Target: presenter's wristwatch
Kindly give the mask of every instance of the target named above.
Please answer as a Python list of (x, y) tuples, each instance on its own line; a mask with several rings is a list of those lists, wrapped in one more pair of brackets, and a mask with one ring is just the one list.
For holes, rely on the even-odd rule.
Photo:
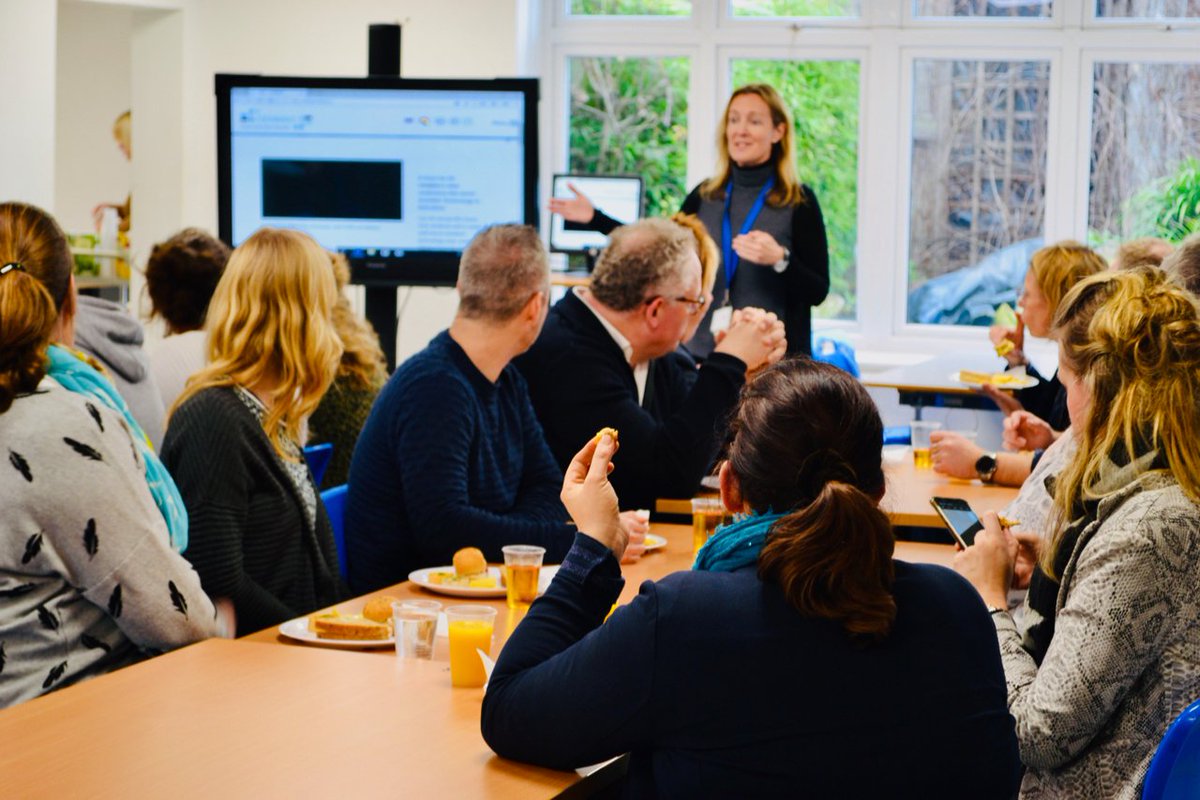
[(975, 470), (980, 480), (984, 483), (992, 483), (998, 466), (997, 453), (985, 453), (978, 458), (975, 463)]
[(790, 260), (791, 255), (790, 250), (786, 247), (783, 248), (784, 253), (783, 257), (771, 266), (775, 272), (780, 273), (784, 272), (787, 268)]

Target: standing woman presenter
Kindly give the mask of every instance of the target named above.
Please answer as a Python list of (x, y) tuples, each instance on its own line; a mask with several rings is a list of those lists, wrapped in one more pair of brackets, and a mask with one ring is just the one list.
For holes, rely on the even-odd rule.
[[(825, 300), (829, 287), (827, 239), (822, 215), (814, 192), (796, 178), (792, 122), (778, 92), (768, 84), (748, 84), (735, 90), (726, 107), (717, 139), (718, 155), (715, 175), (694, 188), (683, 203), (680, 211), (697, 215), (721, 248), (722, 262), (713, 291), (714, 299), (695, 336), (686, 344), (693, 354), (705, 358), (714, 346), (713, 331), (727, 328), (732, 310), (749, 306), (773, 312), (785, 323), (789, 354), (810, 352), (811, 308)], [(594, 207), (590, 200), (572, 187), (573, 198), (551, 198), (548, 210), (606, 234), (621, 224)]]

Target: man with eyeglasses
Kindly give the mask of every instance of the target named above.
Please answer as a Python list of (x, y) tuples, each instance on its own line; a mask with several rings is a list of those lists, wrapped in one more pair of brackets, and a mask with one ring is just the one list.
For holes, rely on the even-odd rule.
[(692, 497), (715, 456), (728, 412), (735, 404), (747, 372), (782, 358), (786, 348), (783, 325), (773, 314), (757, 309), (740, 309), (701, 368), (676, 349), (712, 299), (703, 289), (693, 233), (668, 219), (648, 219), (616, 229), (597, 262), (590, 289), (576, 289), (554, 305), (536, 345), (514, 361), (528, 382), (531, 399), (555, 458), (563, 468), (583, 444), (603, 426), (618, 429), (620, 446), (611, 478), (623, 508), (653, 508), (656, 497)]

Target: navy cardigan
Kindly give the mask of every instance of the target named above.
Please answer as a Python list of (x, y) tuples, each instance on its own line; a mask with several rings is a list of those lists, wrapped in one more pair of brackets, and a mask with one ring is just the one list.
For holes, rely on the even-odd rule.
[(482, 732), (489, 745), (501, 756), (560, 769), (578, 768), (630, 751), (628, 797), (947, 797), (1002, 798), (1015, 796), (1021, 766), (994, 627), (975, 589), (952, 571), (938, 566), (896, 562), (893, 590), (899, 612), (890, 636), (875, 645), (853, 641), (837, 623), (798, 615), (775, 585), (760, 581), (753, 566), (732, 572), (681, 572), (642, 586), (638, 597), (601, 624), (624, 584), (612, 552), (580, 533), (546, 595), (535, 603), (502, 650), (482, 706)]

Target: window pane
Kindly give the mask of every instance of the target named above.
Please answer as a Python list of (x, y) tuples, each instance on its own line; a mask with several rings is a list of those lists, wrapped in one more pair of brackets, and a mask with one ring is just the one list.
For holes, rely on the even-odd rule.
[(691, 0), (571, 0), (569, 13), (573, 15), (640, 16), (690, 16), (692, 8)]
[(1041, 60), (1020, 62), (922, 59), (914, 62), (914, 100), (911, 160), (908, 320), (912, 322), (947, 324), (988, 324), (998, 303), (1014, 301), (1030, 255), (1040, 245), (1044, 222), (1049, 63)]
[(1200, 65), (1160, 63), (1100, 63), (1094, 67), (1094, 96), (1089, 207), (1089, 237), (1096, 246), (1144, 236), (1153, 236), (1175, 241), (1200, 228), (1200, 138)]
[(858, 17), (860, 13), (860, 0), (732, 0), (732, 12), (735, 17), (766, 17), (770, 18), (791, 17)]
[(686, 57), (651, 58), (574, 57), (567, 59), (570, 78), (569, 170), (597, 174), (640, 174), (644, 179), (647, 215), (668, 215), (677, 211), (686, 194), (684, 185), (687, 163), (687, 100), (690, 63)]
[(1097, 17), (1130, 18), (1200, 18), (1200, 0), (1096, 0), (1095, 11)]
[(851, 319), (856, 317), (856, 262), (859, 92), (860, 65), (857, 60), (812, 61), (734, 60), (733, 65), (733, 86), (754, 82), (770, 83), (779, 91), (793, 116), (796, 142), (797, 168), (801, 180), (814, 189), (823, 212), (829, 244), (831, 287), (829, 297), (815, 312), (817, 317)]
[(914, 17), (1038, 17), (1047, 18), (1052, 16), (1053, 0), (913, 0)]

